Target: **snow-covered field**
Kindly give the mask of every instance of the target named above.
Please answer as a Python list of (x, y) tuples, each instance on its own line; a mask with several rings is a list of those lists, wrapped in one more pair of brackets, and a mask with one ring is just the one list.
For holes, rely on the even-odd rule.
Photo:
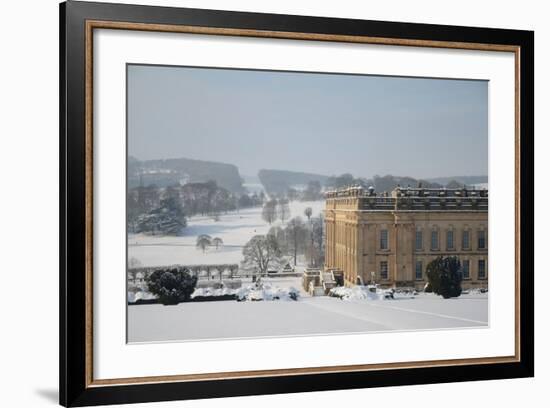
[[(128, 234), (128, 259), (135, 258), (143, 266), (159, 266), (177, 264), (191, 265), (200, 264), (239, 264), (242, 259), (242, 247), (255, 235), (266, 234), (272, 226), (282, 225), (280, 219), (270, 225), (263, 220), (261, 214), (263, 209), (258, 207), (221, 215), (219, 221), (215, 221), (210, 217), (195, 216), (188, 219), (188, 225), (183, 231), (183, 236), (154, 236), (139, 234)], [(291, 217), (302, 216), (305, 220), (304, 211), (306, 207), (311, 207), (313, 211), (313, 216), (317, 217), (324, 208), (324, 201), (304, 202), (295, 201), (290, 203)], [(211, 247), (204, 253), (196, 247), (196, 238), (202, 234), (209, 234), (212, 238), (217, 237), (222, 238), (224, 245), (218, 249)]]
[(432, 294), (421, 294), (411, 298), (405, 297), (393, 300), (368, 300), (346, 301), (331, 297), (300, 297), (298, 301), (265, 301), (253, 302), (221, 301), (189, 303), (183, 303), (176, 306), (148, 305), (128, 306), (128, 342), (176, 341), (207, 339), (310, 335), (388, 331), (443, 329), (488, 326), (488, 294), (468, 294), (452, 299), (445, 299)]

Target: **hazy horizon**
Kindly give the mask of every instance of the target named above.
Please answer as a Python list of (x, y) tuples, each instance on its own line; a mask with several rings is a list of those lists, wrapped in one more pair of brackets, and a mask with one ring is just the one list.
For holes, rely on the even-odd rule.
[(392, 174), (417, 178), (434, 178), (458, 176), (486, 176), (488, 172), (488, 82), (484, 81), (391, 77), (339, 74), (328, 74), (136, 65), (128, 65), (128, 154), (142, 160), (180, 158), (229, 163), (237, 166), (241, 176), (257, 176), (259, 169), (275, 169), (320, 174), (329, 176), (350, 173), (357, 177)]
[[(488, 174), (464, 174), (442, 175), (437, 175), (426, 177), (418, 177), (413, 174), (386, 173), (382, 174), (375, 173), (371, 175), (357, 174), (353, 174), (353, 177), (369, 179), (375, 176), (383, 176), (390, 175), (400, 177), (411, 177), (417, 179), (443, 179), (457, 177), (457, 178), (464, 177), (488, 177)], [(209, 162), (207, 161), (237, 166), (240, 176), (250, 178), (258, 178), (258, 174), (251, 174), (243, 173), (239, 167), (234, 163), (223, 161), (206, 160), (180, 156), (176, 157), (166, 157), (158, 158), (142, 159), (132, 155), (129, 156), (141, 161), (156, 160), (186, 159), (202, 161)], [(334, 174), (305, 172), (298, 169), (289, 170), (288, 168), (265, 168), (257, 170), (265, 170), (288, 171), (300, 173), (308, 173), (316, 175), (331, 177), (329, 176), (338, 176), (350, 172), (345, 172)]]

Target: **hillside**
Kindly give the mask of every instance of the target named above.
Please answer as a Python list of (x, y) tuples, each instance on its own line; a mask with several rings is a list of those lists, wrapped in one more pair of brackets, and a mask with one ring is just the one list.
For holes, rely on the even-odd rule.
[(146, 160), (142, 161), (130, 156), (128, 159), (128, 188), (139, 186), (141, 184), (145, 186), (154, 184), (160, 187), (164, 187), (173, 184), (183, 184), (191, 182), (204, 182), (212, 180), (222, 187), (232, 192), (239, 193), (243, 192), (242, 180), (238, 169), (235, 165), (223, 163), (198, 160), (183, 158), (160, 160)]
[(261, 169), (258, 174), (260, 180), (265, 189), (269, 193), (286, 193), (290, 187), (297, 188), (302, 188), (312, 181), (318, 181), (322, 186), (329, 177), (322, 175), (309, 173), (280, 170)]

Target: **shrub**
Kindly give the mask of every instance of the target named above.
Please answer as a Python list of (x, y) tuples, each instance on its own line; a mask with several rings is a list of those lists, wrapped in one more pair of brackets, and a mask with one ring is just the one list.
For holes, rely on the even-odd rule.
[(450, 257), (439, 257), (429, 263), (426, 270), (430, 286), (434, 293), (442, 296), (446, 299), (460, 296), (462, 290), (461, 286), (462, 278), (462, 274), (460, 262), (456, 256)]
[(153, 272), (146, 280), (149, 291), (159, 299), (159, 302), (165, 305), (174, 305), (184, 301), (188, 301), (195, 288), (197, 281), (197, 277), (191, 275), (187, 269), (160, 269)]

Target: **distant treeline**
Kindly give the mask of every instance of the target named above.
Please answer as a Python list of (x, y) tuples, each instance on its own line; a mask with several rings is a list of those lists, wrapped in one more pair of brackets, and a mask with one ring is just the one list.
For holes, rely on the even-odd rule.
[(448, 177), (432, 178), (427, 179), (428, 181), (445, 185), (453, 181), (455, 181), (460, 184), (470, 185), (488, 183), (488, 176), (456, 176), (452, 177)]
[(398, 186), (405, 187), (409, 186), (414, 187), (422, 186), (428, 188), (458, 188), (475, 183), (465, 183), (465, 181), (474, 181), (483, 180), (482, 176), (470, 179), (462, 177), (457, 180), (451, 179), (444, 183), (435, 182), (431, 180), (417, 179), (410, 177), (387, 175), (384, 176), (376, 175), (372, 178), (355, 177), (351, 174), (347, 173), (337, 176), (324, 176), (305, 173), (296, 173), (287, 171), (271, 170), (262, 170), (260, 179), (266, 191), (270, 196), (280, 198), (286, 198), (290, 200), (314, 200), (321, 199), (323, 191), (344, 188), (352, 186), (361, 186), (366, 189), (371, 186), (378, 192), (390, 192)]
[(283, 194), (287, 192), (289, 188), (300, 189), (304, 189), (310, 182), (318, 182), (321, 186), (325, 184), (326, 180), (330, 177), (321, 175), (309, 173), (280, 170), (275, 170), (261, 169), (258, 174), (259, 179), (264, 187), (265, 191), (271, 194)]
[[(487, 176), (464, 176), (431, 178), (423, 180), (405, 176), (384, 175), (376, 175), (371, 178), (358, 177), (348, 173), (330, 176), (311, 173), (282, 170), (261, 169), (258, 174), (258, 178), (267, 194), (274, 197), (286, 197), (291, 200), (298, 199), (317, 199), (321, 197), (319, 192), (329, 189), (343, 188), (351, 185), (372, 186), (379, 192), (390, 191), (399, 185), (415, 187), (421, 184), (426, 187), (459, 187), (487, 182)], [(176, 185), (198, 184), (213, 181), (219, 186), (235, 196), (239, 197), (246, 193), (238, 167), (232, 164), (183, 158), (160, 160), (139, 160), (130, 156), (128, 160), (128, 189), (140, 187), (145, 188), (153, 186), (160, 188), (165, 188)]]

